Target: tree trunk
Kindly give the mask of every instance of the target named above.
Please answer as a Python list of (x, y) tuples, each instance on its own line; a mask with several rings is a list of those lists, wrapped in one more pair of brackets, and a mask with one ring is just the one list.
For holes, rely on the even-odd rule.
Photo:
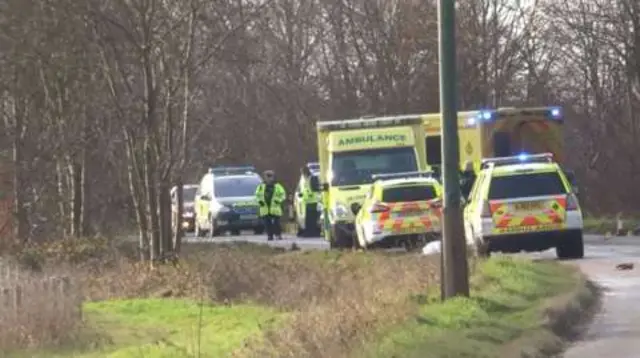
[(59, 200), (58, 201), (58, 214), (60, 218), (60, 222), (62, 229), (62, 233), (65, 238), (69, 233), (67, 205), (68, 196), (65, 190), (65, 181), (67, 174), (65, 171), (65, 166), (62, 158), (58, 158), (56, 162), (56, 166), (57, 192)]
[(171, 216), (171, 204), (169, 183), (164, 179), (160, 185), (158, 199), (159, 197), (159, 214), (161, 233), (161, 257), (165, 258), (171, 251), (172, 246), (171, 243), (172, 239)]
[(70, 236), (75, 237), (79, 237), (83, 234), (81, 233), (82, 223), (82, 191), (83, 179), (82, 175), (83, 171), (82, 165), (78, 163), (72, 163), (69, 168), (71, 179), (71, 206), (70, 211), (71, 215), (70, 222), (71, 222), (70, 229)]
[(128, 161), (127, 163), (129, 187), (136, 216), (139, 234), (138, 239), (140, 261), (148, 261), (150, 258), (150, 247), (148, 218), (145, 212), (146, 204), (142, 183), (142, 176), (140, 172), (140, 162), (137, 157), (135, 147), (130, 136), (126, 133), (127, 139), (127, 152)]
[(14, 227), (14, 232), (15, 238), (21, 241), (27, 241), (29, 238), (29, 224), (27, 212), (25, 206), (25, 196), (26, 192), (25, 187), (24, 174), (23, 140), (25, 128), (24, 127), (24, 112), (20, 110), (17, 105), (17, 99), (12, 98), (12, 113), (14, 121), (13, 126), (12, 158), (13, 162), (13, 202), (16, 224)]
[(157, 166), (155, 162), (155, 156), (152, 152), (151, 144), (148, 138), (145, 142), (145, 168), (144, 172), (147, 203), (147, 211), (149, 227), (149, 235), (151, 239), (150, 258), (152, 262), (156, 262), (160, 256), (160, 226), (158, 211), (158, 200), (156, 183)]
[(176, 192), (177, 200), (177, 209), (173, 214), (175, 217), (175, 227), (173, 241), (173, 251), (176, 255), (180, 252), (182, 239), (184, 232), (181, 223), (184, 207), (184, 200), (183, 183), (181, 175), (177, 181), (177, 194)]

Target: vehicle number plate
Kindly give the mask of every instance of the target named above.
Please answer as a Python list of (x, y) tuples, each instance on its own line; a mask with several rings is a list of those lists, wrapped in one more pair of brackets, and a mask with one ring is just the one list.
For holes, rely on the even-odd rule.
[(249, 215), (241, 215), (240, 218), (242, 220), (254, 220), (258, 218), (257, 215), (251, 214), (247, 214)]
[(527, 211), (538, 210), (542, 209), (542, 203), (538, 202), (524, 202), (522, 203), (515, 203), (514, 206), (517, 211)]

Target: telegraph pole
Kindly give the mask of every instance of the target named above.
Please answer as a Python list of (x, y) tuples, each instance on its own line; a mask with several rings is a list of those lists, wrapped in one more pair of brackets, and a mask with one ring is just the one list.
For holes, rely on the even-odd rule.
[(446, 299), (460, 295), (469, 296), (469, 276), (466, 252), (466, 241), (464, 235), (459, 172), (460, 164), (457, 110), (457, 91), (455, 29), (455, 0), (439, 0), (438, 5), (439, 37), (440, 110), (441, 114), (443, 169), (444, 193), (443, 210), (443, 235), (441, 267), (442, 298)]

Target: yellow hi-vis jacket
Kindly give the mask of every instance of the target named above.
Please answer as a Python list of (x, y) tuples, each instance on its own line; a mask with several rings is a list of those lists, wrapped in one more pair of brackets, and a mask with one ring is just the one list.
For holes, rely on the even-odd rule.
[(318, 202), (319, 202), (320, 198), (318, 194), (311, 189), (311, 185), (309, 180), (307, 180), (303, 189), (303, 199), (305, 204), (314, 204)]
[(266, 183), (262, 183), (257, 187), (255, 195), (257, 200), (259, 204), (259, 216), (263, 217), (267, 215), (280, 216), (283, 214), (282, 205), (286, 198), (286, 192), (283, 186), (279, 183), (274, 183), (273, 195), (272, 196), (270, 202), (266, 201), (265, 195)]

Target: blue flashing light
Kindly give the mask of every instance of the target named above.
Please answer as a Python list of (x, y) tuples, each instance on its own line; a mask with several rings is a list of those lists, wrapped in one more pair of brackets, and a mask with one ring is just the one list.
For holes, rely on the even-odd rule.
[(480, 115), (483, 120), (491, 120), (492, 118), (492, 112), (488, 111), (482, 111)]
[(550, 114), (552, 118), (560, 118), (562, 114), (561, 111), (561, 109), (557, 107), (555, 107), (550, 110)]
[(522, 162), (527, 161), (529, 157), (528, 154), (524, 153), (520, 153), (518, 156), (518, 159)]

